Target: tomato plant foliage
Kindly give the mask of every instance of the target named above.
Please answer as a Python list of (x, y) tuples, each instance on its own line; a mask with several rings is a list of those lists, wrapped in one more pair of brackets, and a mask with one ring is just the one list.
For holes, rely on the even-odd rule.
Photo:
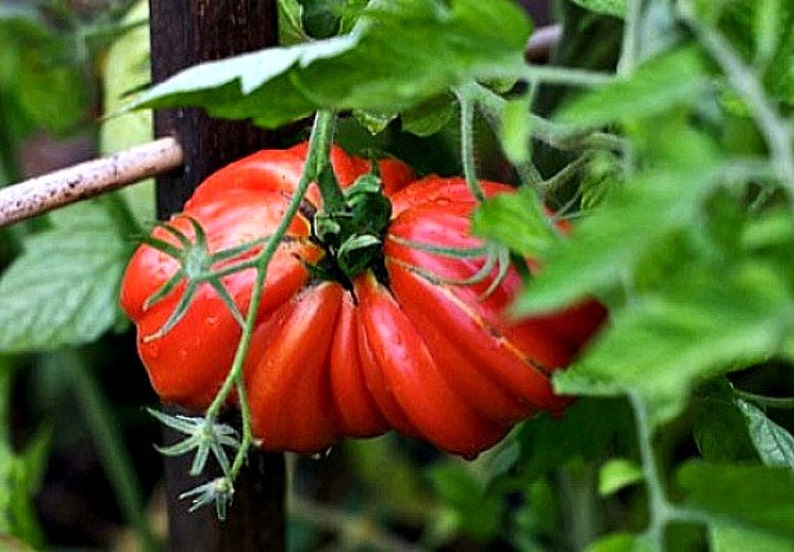
[[(792, 408), (794, 347), (794, 12), (786, 0), (569, 0), (556, 3), (563, 38), (545, 66), (525, 62), (524, 49), (535, 28), (515, 1), (435, 0), (280, 1), (282, 46), (191, 68), (134, 96), (127, 108), (200, 106), (213, 116), (250, 120), (271, 128), (332, 109), (341, 115), (334, 138), (353, 153), (393, 154), (428, 172), (460, 173), (473, 189), (487, 170), (520, 186), (520, 192), (486, 199), (471, 216), (473, 233), (516, 258), (533, 257), (541, 268), (524, 281), (509, 311), (516, 320), (539, 316), (593, 296), (609, 307), (609, 323), (570, 368), (553, 375), (554, 390), (577, 398), (561, 419), (542, 414), (525, 422), (474, 463), (442, 458), (426, 471), (443, 509), (428, 524), (424, 545), (440, 546), (457, 536), (524, 549), (631, 550), (636, 549), (789, 550), (794, 542), (794, 448)], [(89, 341), (118, 322), (106, 302), (126, 248), (113, 220), (91, 215), (73, 236), (78, 241), (107, 230), (110, 247), (81, 249), (81, 265), (103, 269), (85, 280), (100, 285), (36, 290), (39, 304), (8, 295), (39, 281), (31, 276), (43, 256), (65, 257), (70, 248), (50, 248), (44, 238), (54, 235), (68, 244), (72, 226), (67, 217), (36, 237), (0, 283), (2, 310), (30, 329), (56, 293), (65, 293), (67, 308), (48, 317), (55, 324), (36, 341), (22, 325), (0, 329), (0, 341), (7, 350), (28, 350)], [(224, 452), (244, 445), (212, 417), (176, 423), (193, 439), (170, 452), (197, 452), (196, 458), (213, 454), (230, 473), (238, 463)], [(415, 482), (405, 469), (405, 450), (392, 450), (388, 462), (396, 479)], [(211, 483), (194, 495), (197, 505), (227, 503)], [(229, 322), (237, 334), (248, 303), (233, 297)], [(564, 237), (548, 221), (545, 204), (566, 220)], [(209, 390), (197, 406), (215, 414), (222, 407)], [(69, 125), (73, 111), (67, 101), (52, 125)], [(1, 53), (0, 79), (20, 61)], [(242, 366), (225, 391), (244, 390)], [(394, 492), (395, 508), (423, 501)], [(374, 243), (366, 237), (346, 246), (366, 249)], [(312, 164), (302, 177), (326, 178)], [(211, 450), (200, 443), (202, 434), (216, 439)], [(30, 114), (13, 124), (29, 128)], [(351, 456), (367, 445), (350, 443)], [(66, 78), (51, 73), (51, 87)], [(211, 386), (224, 385), (222, 373)]]
[[(382, 119), (369, 130), (380, 131), (403, 124), (410, 131), (416, 107), (434, 102), (435, 123), (418, 134), (443, 133), (449, 123), (448, 108), (459, 109), (461, 165), (468, 183), (476, 181), (470, 118), (473, 109), (492, 125), (525, 188), (513, 201), (488, 200), (474, 216), (474, 231), (521, 254), (538, 256), (543, 269), (529, 281), (511, 309), (515, 317), (537, 316), (593, 295), (607, 303), (611, 313), (608, 327), (571, 368), (554, 376), (556, 390), (577, 396), (604, 414), (594, 447), (563, 448), (554, 462), (539, 463), (557, 445), (583, 438), (589, 425), (530, 419), (516, 438), (524, 445), (508, 464), (531, 475), (521, 478), (495, 473), (490, 485), (522, 485), (540, 494), (539, 482), (557, 468), (581, 483), (590, 477), (572, 464), (575, 457), (589, 466), (604, 466), (601, 491), (605, 496), (646, 488), (645, 522), (633, 531), (606, 536), (594, 548), (645, 546), (655, 549), (699, 536), (674, 529), (679, 523), (707, 527), (705, 539), (716, 549), (726, 549), (726, 519), (741, 525), (731, 533), (739, 542), (756, 534), (775, 544), (794, 537), (791, 525), (770, 513), (791, 506), (785, 491), (791, 484), (791, 434), (767, 415), (785, 416), (794, 351), (792, 265), (794, 166), (791, 79), (791, 8), (781, 2), (576, 2), (561, 9), (569, 43), (559, 57), (588, 49), (587, 32), (578, 39), (574, 30), (617, 18), (622, 24), (622, 47), (611, 57), (615, 73), (528, 65), (520, 57), (531, 28), (511, 2), (369, 2), (354, 25), (330, 18), (339, 35), (193, 68), (143, 93), (134, 106), (202, 105), (212, 114), (277, 125), (321, 109), (352, 110)], [(707, 462), (723, 437), (743, 445), (718, 449), (724, 463), (752, 460), (754, 468), (720, 467), (680, 458), (660, 465), (659, 453), (671, 454), (670, 427), (688, 428)], [(540, 200), (579, 211), (568, 238), (560, 239), (544, 225)], [(553, 102), (560, 106), (547, 119), (535, 110), (532, 97), (542, 98), (550, 84), (570, 86)], [(626, 439), (632, 430), (605, 413), (618, 407), (606, 397), (623, 397), (631, 409), (636, 439)], [(301, 22), (302, 4), (283, 2), (293, 39), (307, 33)], [(712, 424), (701, 405), (715, 399), (732, 424)], [(521, 101), (500, 99), (495, 81), (528, 83), (512, 90)], [(469, 505), (452, 494), (450, 505), (464, 521)], [(781, 494), (764, 499), (763, 487), (777, 477)], [(583, 545), (608, 528), (591, 528), (573, 544)], [(780, 379), (775, 388), (762, 385), (771, 369)], [(436, 482), (461, 477), (437, 471)], [(677, 479), (666, 471), (683, 463)], [(478, 539), (494, 529), (479, 526)]]

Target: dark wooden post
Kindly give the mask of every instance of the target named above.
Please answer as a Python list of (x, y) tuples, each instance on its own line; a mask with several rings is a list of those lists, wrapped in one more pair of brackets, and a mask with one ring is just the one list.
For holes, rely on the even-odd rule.
[[(205, 508), (193, 513), (187, 513), (188, 503), (178, 500), (178, 494), (203, 482), (188, 475), (190, 458), (166, 459), (166, 482), (169, 516), (169, 548), (175, 552), (258, 551), (276, 551), (285, 549), (284, 527), (285, 471), (283, 455), (255, 451), (238, 481), (233, 502), (225, 522), (217, 522), (213, 508)], [(200, 62), (214, 60), (275, 45), (277, 41), (277, 22), (276, 0), (150, 0), (152, 71), (153, 82), (159, 82), (184, 68)], [(157, 184), (158, 216), (162, 219), (179, 210), (198, 183), (215, 170), (231, 161), (267, 145), (268, 134), (245, 123), (212, 120), (198, 109), (159, 110), (155, 115), (155, 132), (157, 136), (175, 136), (182, 145), (185, 158), (184, 168), (159, 178)], [(180, 437), (166, 432), (164, 440), (167, 445)]]

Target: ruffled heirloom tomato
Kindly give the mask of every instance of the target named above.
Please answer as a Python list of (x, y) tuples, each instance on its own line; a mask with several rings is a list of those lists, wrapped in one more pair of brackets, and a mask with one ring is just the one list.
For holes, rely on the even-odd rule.
[[(322, 208), (318, 189), (311, 187), (303, 210), (294, 218), (268, 269), (251, 345), (244, 368), (254, 434), (266, 449), (308, 453), (322, 450), (344, 438), (374, 436), (392, 429), (428, 441), (446, 451), (471, 456), (497, 443), (514, 423), (540, 410), (560, 411), (568, 399), (552, 394), (549, 373), (566, 365), (604, 319), (604, 309), (593, 301), (553, 315), (513, 322), (502, 314), (521, 286), (520, 276), (511, 268), (495, 287), (491, 286), (495, 273), (481, 281), (469, 281), (483, 266), (486, 259), (445, 255), (436, 248), (470, 248), (482, 245), (469, 234), (469, 217), (476, 204), (463, 179), (431, 177), (413, 182), (412, 170), (397, 160), (383, 160), (378, 163), (385, 193), (392, 203), (392, 217), (384, 238), (383, 255), (375, 265), (342, 282), (318, 278), (322, 271), (310, 269), (328, 260), (326, 248), (313, 236), (311, 214)], [(148, 301), (179, 268), (179, 263), (165, 252), (144, 244), (135, 252), (122, 283), (121, 304), (138, 328), (138, 350), (161, 400), (197, 410), (208, 408), (230, 368), (242, 332), (239, 324), (210, 283), (201, 283), (183, 316), (166, 332), (157, 333), (173, 313), (186, 289), (184, 281), (157, 302)], [(223, 168), (200, 185), (181, 213), (168, 223), (195, 240), (194, 220), (203, 228), (210, 254), (273, 234), (298, 183), (306, 155), (305, 143), (290, 149), (262, 151)], [(247, 312), (256, 273), (251, 268), (224, 276), (221, 281), (241, 313)], [(346, 188), (371, 169), (369, 163), (333, 148), (332, 164), (340, 184)], [(511, 192), (509, 185), (482, 182), (486, 196)], [(215, 269), (252, 257), (259, 248), (217, 262)], [(178, 247), (178, 239), (160, 227), (153, 236)]]

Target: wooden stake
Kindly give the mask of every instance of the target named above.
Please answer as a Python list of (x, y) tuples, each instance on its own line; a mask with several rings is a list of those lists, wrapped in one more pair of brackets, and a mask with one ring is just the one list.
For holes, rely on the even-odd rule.
[(182, 148), (174, 138), (168, 137), (134, 147), (111, 156), (82, 163), (10, 186), (0, 189), (0, 227), (39, 215), (60, 207), (135, 183), (146, 178), (162, 174), (181, 166), (183, 161)]
[[(205, 508), (189, 513), (189, 503), (178, 499), (181, 493), (206, 481), (212, 474), (197, 478), (189, 475), (191, 458), (184, 456), (166, 459), (165, 464), (169, 527), (169, 549), (178, 552), (240, 552), (279, 551), (285, 549), (285, 503), (286, 481), (284, 455), (264, 452), (257, 449), (250, 454), (248, 462), (235, 483), (235, 494), (225, 522), (218, 522), (213, 508)], [(276, 0), (150, 0), (152, 80), (157, 83), (192, 65), (277, 45), (277, 17)], [(269, 145), (270, 135), (246, 123), (212, 119), (199, 109), (161, 109), (155, 112), (155, 135), (176, 137), (184, 150), (183, 170), (170, 172), (157, 179), (157, 213), (160, 220), (179, 210), (198, 184), (213, 172), (232, 161)], [(164, 439), (166, 446), (181, 437), (166, 429)]]

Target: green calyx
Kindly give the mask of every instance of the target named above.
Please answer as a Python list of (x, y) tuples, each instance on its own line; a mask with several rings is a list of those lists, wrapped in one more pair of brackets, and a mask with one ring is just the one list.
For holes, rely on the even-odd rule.
[(383, 239), (391, 217), (391, 202), (383, 193), (380, 178), (374, 174), (367, 174), (358, 178), (354, 184), (343, 192), (344, 199), (338, 207), (317, 211), (313, 221), (313, 236), (325, 249), (328, 254), (322, 266), (315, 267), (314, 273), (321, 278), (337, 280), (345, 284), (374, 264), (382, 260), (382, 249)]

